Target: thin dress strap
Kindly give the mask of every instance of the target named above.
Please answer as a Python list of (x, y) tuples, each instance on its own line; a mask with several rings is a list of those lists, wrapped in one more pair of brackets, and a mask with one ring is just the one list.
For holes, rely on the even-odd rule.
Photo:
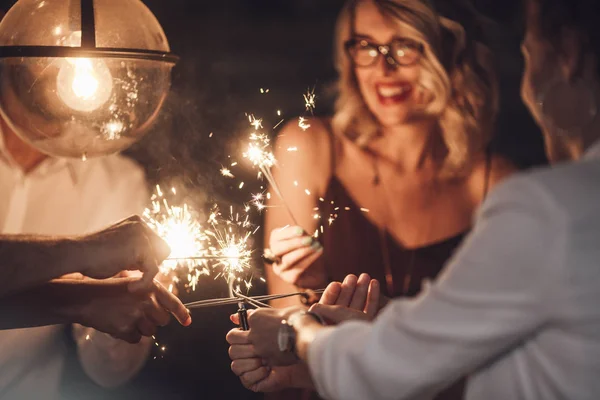
[(329, 138), (330, 154), (330, 178), (335, 177), (337, 163), (336, 160), (336, 152), (337, 154), (336, 148), (338, 144), (334, 132), (333, 134), (333, 129), (330, 120), (324, 120), (324, 126), (327, 132)]
[(491, 176), (492, 162), (492, 155), (491, 151), (487, 150), (485, 153), (485, 175), (484, 179), (485, 179), (484, 183), (483, 198), (484, 200), (486, 198), (489, 190), (489, 181)]

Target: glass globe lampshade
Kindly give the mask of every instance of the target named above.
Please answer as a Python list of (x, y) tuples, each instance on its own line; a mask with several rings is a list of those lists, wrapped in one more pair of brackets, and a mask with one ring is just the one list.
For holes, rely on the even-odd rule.
[(158, 21), (147, 7), (139, 0), (19, 0), (7, 13), (0, 24), (0, 113), (7, 124), (20, 137), (44, 153), (58, 157), (84, 158), (111, 154), (125, 149), (143, 136), (156, 118), (169, 91), (171, 70), (178, 58), (170, 52), (167, 39)]

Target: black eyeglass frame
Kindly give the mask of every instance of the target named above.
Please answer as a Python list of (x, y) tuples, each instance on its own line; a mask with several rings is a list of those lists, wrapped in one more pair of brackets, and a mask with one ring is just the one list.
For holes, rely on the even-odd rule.
[[(366, 68), (375, 65), (380, 56), (384, 57), (387, 63), (393, 66), (412, 66), (419, 62), (419, 61), (423, 55), (424, 49), (422, 44), (409, 39), (399, 39), (397, 38), (386, 44), (379, 44), (370, 42), (365, 39), (354, 38), (344, 42), (344, 48), (347, 56), (355, 67)], [(415, 49), (419, 55), (415, 60), (407, 63), (403, 63), (396, 59), (391, 51), (393, 45), (399, 42), (405, 44), (409, 44), (409, 47)], [(366, 42), (370, 47), (378, 52), (377, 57), (373, 57), (371, 62), (365, 65), (357, 63), (355, 58), (352, 53), (352, 49), (359, 43)]]

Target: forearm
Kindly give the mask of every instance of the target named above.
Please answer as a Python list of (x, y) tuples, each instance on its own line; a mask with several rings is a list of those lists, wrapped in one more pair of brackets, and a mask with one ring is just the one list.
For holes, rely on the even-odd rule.
[(84, 301), (82, 297), (82, 282), (74, 280), (56, 280), (0, 299), (0, 329), (12, 329), (78, 322), (80, 318), (77, 308), (78, 303)]
[(18, 235), (0, 235), (0, 297), (42, 284), (66, 274), (74, 272), (80, 272), (76, 254), (78, 247), (75, 239), (57, 238), (42, 236)]
[(130, 380), (140, 371), (147, 360), (154, 342), (151, 338), (143, 338), (138, 344), (131, 344), (90, 328), (75, 324), (73, 328), (74, 338), (77, 345), (78, 357), (84, 371), (98, 385), (111, 388), (119, 386)]

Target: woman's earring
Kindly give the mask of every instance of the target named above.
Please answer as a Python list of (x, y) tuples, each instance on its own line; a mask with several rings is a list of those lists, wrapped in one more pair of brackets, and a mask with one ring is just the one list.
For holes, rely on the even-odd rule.
[(545, 121), (559, 133), (565, 136), (576, 136), (594, 121), (598, 113), (596, 97), (593, 91), (587, 83), (579, 78), (572, 82), (562, 81), (556, 81), (547, 85), (538, 98), (537, 102), (542, 115)]

